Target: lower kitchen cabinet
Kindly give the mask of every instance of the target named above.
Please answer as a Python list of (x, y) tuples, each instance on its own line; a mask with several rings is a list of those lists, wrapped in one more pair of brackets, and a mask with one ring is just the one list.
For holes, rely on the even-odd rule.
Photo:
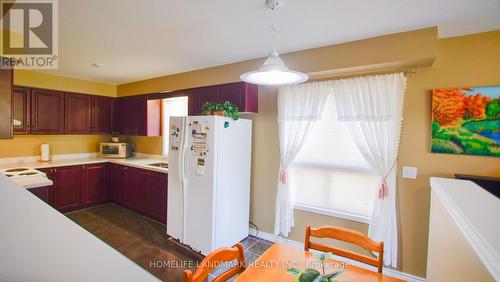
[(127, 208), (131, 208), (130, 192), (129, 173), (129, 167), (120, 165), (116, 165), (116, 173), (115, 182), (112, 184), (114, 188), (113, 192), (114, 194), (112, 202)]
[(61, 167), (38, 169), (46, 174), (53, 182), (53, 186), (49, 190), (49, 203), (56, 209), (61, 212), (65, 212), (74, 211), (83, 208), (106, 202), (106, 164), (93, 164), (89, 165), (84, 165)]
[(147, 215), (146, 202), (146, 190), (148, 183), (149, 173), (151, 173), (147, 170), (140, 169), (131, 167), (129, 170), (129, 191), (127, 195), (127, 204), (129, 208), (138, 213), (143, 215)]
[(157, 172), (115, 164), (111, 164), (110, 169), (110, 179), (109, 183), (111, 194), (108, 199), (112, 202), (136, 212), (144, 216), (160, 222), (166, 225), (167, 207), (167, 195), (168, 175), (165, 173)]
[(51, 204), (50, 199), (50, 190), (52, 186), (42, 186), (44, 187), (41, 187), (31, 188), (27, 190), (43, 201), (49, 204)]
[(82, 206), (90, 206), (103, 203), (106, 201), (106, 164), (90, 164), (82, 167), (83, 171), (82, 196)]
[(148, 183), (146, 192), (147, 198), (146, 198), (148, 213), (151, 218), (156, 220), (162, 223), (166, 224), (167, 218), (167, 196), (168, 174), (164, 173), (156, 172), (150, 172), (148, 179)]
[(53, 168), (53, 179), (52, 179), (54, 183), (52, 193), (52, 201), (54, 208), (62, 212), (66, 212), (76, 210), (81, 207), (82, 177), (82, 166), (69, 166), (67, 167), (61, 167)]
[[(86, 165), (39, 169), (45, 173), (54, 183), (48, 191), (45, 201), (61, 212), (68, 212), (107, 202), (111, 202), (131, 210), (166, 225), (167, 215), (167, 196), (168, 174), (116, 164), (99, 163)], [(40, 194), (40, 198), (44, 197)]]

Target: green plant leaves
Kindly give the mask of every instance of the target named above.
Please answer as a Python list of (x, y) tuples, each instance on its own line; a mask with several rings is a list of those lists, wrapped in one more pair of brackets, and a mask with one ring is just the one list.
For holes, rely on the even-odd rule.
[(213, 103), (207, 102), (203, 104), (202, 109), (202, 114), (205, 115), (209, 115), (215, 112), (224, 112), (224, 116), (232, 118), (233, 120), (237, 120), (240, 118), (239, 111), (238, 107), (230, 102), (231, 101), (226, 101), (222, 104), (218, 103)]
[(315, 254), (314, 256), (322, 262), (327, 259), (329, 258), (333, 258), (335, 256), (330, 252), (326, 252), (328, 253), (323, 253), (320, 255)]

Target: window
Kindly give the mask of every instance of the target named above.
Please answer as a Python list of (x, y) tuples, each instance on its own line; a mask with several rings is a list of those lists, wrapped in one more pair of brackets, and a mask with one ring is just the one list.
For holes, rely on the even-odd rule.
[(290, 186), (292, 194), (292, 201), (296, 209), (304, 210), (368, 223), (372, 210), (378, 187), (379, 179), (371, 170), (368, 164), (357, 148), (344, 123), (337, 120), (335, 103), (334, 99), (330, 94), (325, 105), (321, 120), (317, 121), (301, 150), (289, 169)]
[(174, 98), (167, 98), (162, 100), (162, 123), (163, 155), (168, 155), (169, 149), (169, 135), (170, 129), (169, 120), (171, 116), (188, 116), (188, 97), (176, 97)]

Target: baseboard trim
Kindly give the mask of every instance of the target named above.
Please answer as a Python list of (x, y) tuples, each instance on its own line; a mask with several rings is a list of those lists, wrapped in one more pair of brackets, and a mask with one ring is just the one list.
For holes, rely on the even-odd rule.
[[(250, 228), (249, 231), (250, 234), (259, 238), (273, 242), (278, 242), (286, 244), (296, 248), (303, 249), (303, 243), (292, 240), (261, 231), (259, 229), (258, 233), (255, 229)], [(406, 273), (391, 268), (383, 267), (383, 273), (389, 276), (407, 281), (416, 282), (422, 282), (426, 281), (425, 278)], [(353, 260), (348, 259), (343, 257), (335, 256), (335, 260), (341, 261), (357, 266), (370, 269), (376, 271), (376, 268), (361, 263)]]

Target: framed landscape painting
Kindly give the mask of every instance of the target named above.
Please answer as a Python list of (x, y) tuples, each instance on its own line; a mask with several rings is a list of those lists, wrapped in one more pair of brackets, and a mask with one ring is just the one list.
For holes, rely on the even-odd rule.
[(468, 87), (448, 89), (434, 89), (432, 95), (432, 133), (431, 152), (442, 153), (474, 155), (491, 156), (500, 157), (500, 86), (491, 86), (487, 87)]

